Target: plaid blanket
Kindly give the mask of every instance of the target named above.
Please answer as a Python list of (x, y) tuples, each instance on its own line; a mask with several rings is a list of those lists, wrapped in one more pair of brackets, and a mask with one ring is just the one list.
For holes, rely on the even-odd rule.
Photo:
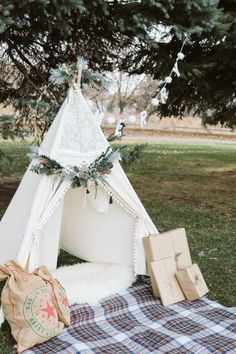
[(65, 330), (58, 336), (23, 353), (27, 354), (58, 353), (62, 354), (77, 353), (102, 353), (106, 354), (155, 353), (182, 354), (195, 353), (201, 354), (212, 353), (217, 354), (236, 353), (236, 308), (226, 308), (215, 302), (211, 301), (206, 298), (192, 302), (185, 301), (168, 307), (163, 307), (158, 299), (153, 297), (149, 283), (142, 277), (126, 293), (108, 298), (96, 306), (83, 305), (75, 305), (71, 307), (72, 315), (72, 327)]

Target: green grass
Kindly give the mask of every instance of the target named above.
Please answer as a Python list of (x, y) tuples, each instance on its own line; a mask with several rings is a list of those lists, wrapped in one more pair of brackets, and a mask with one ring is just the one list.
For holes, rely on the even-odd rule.
[[(227, 306), (236, 306), (236, 207), (235, 203), (236, 197), (236, 145), (217, 144), (162, 143), (146, 145), (141, 159), (125, 169), (133, 185), (160, 232), (179, 227), (186, 227), (193, 261), (198, 263), (210, 288), (209, 298), (216, 300)], [(12, 158), (11, 163), (7, 162), (2, 168), (2, 172), (6, 177), (1, 178), (7, 187), (8, 179), (12, 182), (12, 176), (17, 177), (21, 176), (29, 161), (24, 156), (30, 144), (24, 143), (0, 142), (0, 148)], [(8, 326), (5, 324), (0, 333), (0, 353), (10, 353), (12, 342), (10, 338)], [(75, 260), (63, 252), (60, 258), (60, 264), (71, 263)], [(6, 206), (1, 204), (0, 214)]]
[(227, 306), (236, 306), (236, 300), (236, 207), (235, 203), (236, 197), (236, 146), (220, 145), (170, 144), (148, 145), (142, 159), (127, 171), (132, 183), (160, 232), (179, 227), (186, 227), (193, 261), (198, 263), (205, 277), (210, 289), (209, 297)]
[[(30, 144), (26, 141), (17, 141), (15, 142), (0, 140), (0, 176), (21, 176), (24, 172), (29, 162), (29, 158), (25, 155), (29, 152), (30, 146)], [(1, 150), (4, 154), (4, 155), (8, 156), (8, 159), (5, 158), (1, 160)]]

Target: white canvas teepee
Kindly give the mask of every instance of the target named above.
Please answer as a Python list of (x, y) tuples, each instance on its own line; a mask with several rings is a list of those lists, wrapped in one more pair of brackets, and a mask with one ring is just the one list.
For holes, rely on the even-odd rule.
[[(57, 265), (58, 250), (61, 248), (82, 259), (92, 262), (103, 262), (133, 266), (136, 274), (146, 274), (146, 265), (142, 239), (146, 235), (157, 232), (155, 227), (131, 185), (118, 161), (116, 161), (110, 174), (106, 176), (107, 183), (100, 183), (95, 194), (95, 185), (89, 185), (90, 194), (86, 194), (85, 188), (71, 188), (71, 182), (54, 176), (38, 175), (30, 171), (30, 165), (24, 176), (22, 181), (0, 223), (0, 264), (10, 259), (15, 259), (32, 271), (41, 264), (45, 264), (51, 269), (55, 269)], [(88, 165), (104, 152), (109, 145), (87, 104), (80, 90), (75, 87), (71, 87), (67, 96), (53, 123), (40, 147), (41, 151), (47, 156), (60, 162), (63, 166), (72, 165), (80, 166), (84, 164)], [(114, 204), (109, 204), (109, 196), (113, 196)]]

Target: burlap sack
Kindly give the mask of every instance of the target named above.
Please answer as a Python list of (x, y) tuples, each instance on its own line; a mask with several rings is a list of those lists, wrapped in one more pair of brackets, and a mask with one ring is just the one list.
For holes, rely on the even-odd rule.
[(1, 301), (4, 313), (5, 316), (10, 325), (12, 334), (16, 341), (18, 353), (32, 347), (36, 344), (41, 343), (59, 334), (63, 330), (64, 324), (58, 320), (57, 312), (52, 302), (51, 296), (47, 286), (43, 280), (35, 274), (29, 273), (16, 262), (14, 261), (9, 261), (4, 266), (0, 266), (0, 280), (8, 279), (3, 289), (1, 297)]
[(65, 325), (70, 326), (71, 319), (70, 314), (69, 301), (68, 303), (67, 295), (65, 290), (57, 279), (54, 278), (46, 266), (42, 266), (34, 273), (38, 275), (46, 282), (51, 295), (52, 300), (54, 305), (57, 310), (58, 316), (59, 318)]

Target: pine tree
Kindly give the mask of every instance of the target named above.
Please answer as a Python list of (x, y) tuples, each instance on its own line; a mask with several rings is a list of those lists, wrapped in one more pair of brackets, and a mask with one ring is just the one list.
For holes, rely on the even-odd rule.
[[(62, 96), (62, 91), (66, 90), (66, 86), (59, 89), (50, 88), (39, 105), (39, 122), (33, 118), (32, 110), (37, 105), (36, 101), (48, 82), (50, 68), (56, 67), (59, 63), (75, 61), (77, 55), (80, 54), (89, 60), (89, 66), (96, 70), (112, 70), (115, 66), (131, 73), (145, 73), (153, 75), (157, 79), (164, 78), (172, 66), (185, 34), (191, 39), (185, 49), (186, 58), (181, 64), (182, 77), (171, 84), (169, 100), (166, 105), (162, 105), (157, 113), (163, 116), (175, 115), (180, 116), (187, 110), (192, 110), (214, 124), (219, 121), (231, 127), (236, 126), (235, 109), (235, 50), (236, 32), (234, 19), (235, 11), (233, 0), (197, 0), (191, 1), (167, 0), (115, 1), (93, 0), (24, 0), (18, 1), (2, 0), (0, 7), (0, 33), (1, 53), (0, 102), (11, 103), (21, 112), (24, 119), (28, 118), (33, 125), (41, 124), (42, 116), (45, 122), (44, 129), (48, 127)], [(160, 32), (164, 35), (161, 41), (153, 38), (155, 34)], [(52, 107), (51, 102), (57, 103)], [(172, 40), (167, 39), (171, 36)], [(210, 112), (211, 116), (206, 115)]]

